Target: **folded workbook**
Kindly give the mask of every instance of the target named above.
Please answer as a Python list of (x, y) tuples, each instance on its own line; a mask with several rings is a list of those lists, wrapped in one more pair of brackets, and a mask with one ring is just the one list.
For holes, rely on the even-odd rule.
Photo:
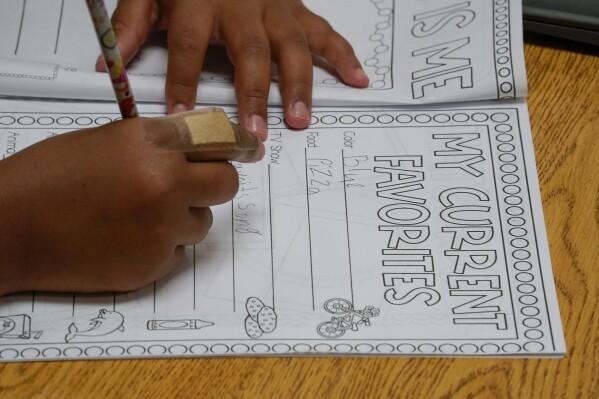
[[(315, 105), (414, 104), (526, 97), (526, 82), (523, 53), (521, 4), (519, 0), (422, 1), (366, 0), (308, 0), (304, 3), (315, 12), (323, 16), (352, 44), (370, 79), (370, 87), (364, 91), (348, 87), (319, 59), (315, 59), (314, 78), (314, 101)], [(14, 0), (3, 3), (0, 18), (3, 33), (0, 37), (0, 95), (102, 100), (115, 101), (110, 82), (104, 73), (95, 72), (94, 67), (99, 54), (97, 41), (84, 1), (68, 0)], [(165, 34), (157, 33), (149, 41), (128, 68), (134, 93), (138, 100), (163, 102), (167, 54)], [(211, 49), (202, 76), (197, 101), (213, 103), (234, 103), (233, 70), (223, 49)], [(271, 90), (271, 104), (280, 103), (280, 94), (275, 81)], [(117, 0), (105, 0), (108, 8), (113, 9)], [(276, 67), (273, 73), (276, 80)]]
[[(0, 297), (0, 359), (5, 361), (204, 356), (327, 355), (446, 356), (561, 356), (566, 352), (551, 267), (526, 103), (522, 49), (520, 3), (506, 0), (444, 1), (333, 0), (325, 2), (308, 1), (352, 41), (371, 78), (371, 88), (362, 91), (345, 87), (330, 73), (318, 69), (317, 100), (329, 105), (315, 108), (310, 129), (300, 132), (287, 129), (280, 108), (272, 106), (268, 119), (270, 135), (264, 160), (254, 164), (235, 163), (241, 185), (233, 201), (213, 207), (214, 224), (204, 242), (187, 248), (183, 265), (166, 278), (134, 292), (85, 295), (30, 292)], [(17, 40), (1, 39), (13, 46), (10, 55), (3, 49), (1, 68), (20, 65), (14, 72), (0, 74), (1, 89), (5, 95), (51, 97), (55, 87), (61, 97), (85, 98), (85, 86), (74, 77), (88, 78), (107, 99), (112, 97), (107, 77), (91, 70), (97, 53), (88, 49), (88, 65), (73, 57), (71, 66), (51, 57), (76, 41), (66, 22), (88, 29), (91, 43), (96, 39), (83, 22), (87, 11), (76, 2), (44, 1), (61, 24), (36, 27), (54, 29), (54, 34), (43, 36), (49, 42), (28, 54), (37, 61), (24, 61), (28, 22), (29, 12), (37, 12), (32, 0), (11, 2), (10, 26), (18, 26)], [(5, 158), (40, 140), (72, 130), (98, 126), (120, 118), (116, 103), (1, 99), (0, 104), (0, 154)], [(155, 54), (158, 69), (166, 54), (147, 50), (133, 68), (136, 94), (150, 100), (162, 98), (163, 77), (145, 75), (142, 65), (145, 54)], [(227, 74), (205, 73), (201, 87), (224, 101), (233, 101)], [(164, 114), (163, 104), (140, 103), (141, 116), (152, 117)], [(485, 98), (489, 100), (438, 104), (398, 105)], [(224, 107), (232, 121), (236, 121), (235, 107)], [(78, 8), (77, 16), (66, 11)]]

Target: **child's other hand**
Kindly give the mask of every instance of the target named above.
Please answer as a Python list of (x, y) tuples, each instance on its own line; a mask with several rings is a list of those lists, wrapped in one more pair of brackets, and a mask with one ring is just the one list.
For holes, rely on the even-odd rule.
[(209, 206), (226, 202), (235, 195), (239, 184), (236, 169), (227, 160), (254, 161), (264, 155), (263, 144), (256, 139), (256, 149), (185, 153), (175, 149), (185, 147), (173, 141), (177, 136), (171, 128), (162, 139), (158, 130), (168, 126), (162, 118), (152, 119), (136, 118), (120, 121), (89, 130), (69, 133), (42, 141), (0, 162), (0, 204), (3, 214), (0, 230), (0, 295), (17, 291), (39, 290), (58, 291), (119, 291), (136, 289), (162, 277), (174, 269), (182, 260), (185, 245), (196, 244), (204, 238), (212, 224), (212, 215)]
[[(235, 67), (235, 87), (241, 124), (264, 139), (267, 134), (266, 115), (268, 95), (271, 77), (271, 61), (277, 62), (286, 122), (293, 128), (306, 128), (310, 122), (312, 87), (312, 53), (322, 56), (333, 66), (347, 84), (358, 87), (368, 86), (368, 78), (363, 71), (350, 44), (332, 28), (327, 21), (309, 11), (300, 0), (121, 0), (112, 18), (122, 54), (126, 62), (130, 61), (153, 29), (168, 30), (168, 44), (169, 52), (166, 85), (166, 105), (169, 113), (192, 109), (195, 102), (197, 87), (206, 49), (209, 44), (218, 44), (226, 46), (230, 58)], [(100, 59), (95, 67), (99, 70), (106, 70)]]

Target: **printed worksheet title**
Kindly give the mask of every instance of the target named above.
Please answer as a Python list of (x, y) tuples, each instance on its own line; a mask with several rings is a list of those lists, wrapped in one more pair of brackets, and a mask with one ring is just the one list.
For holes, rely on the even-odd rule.
[[(432, 307), (441, 302), (443, 291), (452, 298), (452, 315), (454, 324), (473, 324), (494, 326), (498, 330), (506, 330), (506, 314), (502, 309), (500, 299), (503, 295), (497, 250), (489, 244), (495, 235), (496, 226), (492, 221), (492, 215), (497, 212), (492, 199), (478, 179), (484, 174), (482, 169), (484, 158), (477, 143), (480, 137), (479, 133), (438, 133), (431, 135), (436, 148), (433, 152), (434, 170), (450, 170), (453, 175), (467, 177), (460, 181), (472, 181), (467, 185), (444, 188), (434, 195), (435, 204), (428, 203), (430, 188), (425, 178), (426, 157), (422, 155), (404, 155), (376, 156), (374, 170), (377, 175), (376, 196), (382, 200), (377, 215), (380, 222), (378, 230), (383, 233), (384, 239), (381, 251), (381, 261), (385, 300), (392, 305), (400, 306), (409, 304)], [(447, 238), (444, 242), (451, 243), (445, 248), (434, 248), (443, 255), (438, 260), (433, 253), (431, 234)], [(447, 277), (447, 288), (441, 288), (441, 282), (436, 280), (440, 274)], [(440, 220), (440, 231), (432, 231), (431, 220)], [(431, 209), (440, 209), (439, 215), (431, 215)]]
[(411, 52), (414, 65), (418, 65), (418, 69), (411, 72), (412, 95), (414, 99), (420, 99), (440, 88), (449, 87), (463, 89), (473, 87), (473, 68), (471, 59), (463, 54), (471, 41), (469, 35), (447, 42), (446, 31), (457, 28), (462, 29), (468, 26), (475, 20), (476, 14), (471, 8), (471, 1), (464, 1), (452, 5), (416, 14), (413, 18), (414, 23), (411, 29), (411, 33), (414, 38), (420, 39), (427, 44)]

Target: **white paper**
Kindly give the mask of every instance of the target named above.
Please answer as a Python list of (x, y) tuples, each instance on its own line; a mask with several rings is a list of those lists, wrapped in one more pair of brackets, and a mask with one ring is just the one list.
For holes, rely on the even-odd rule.
[[(131, 293), (89, 295), (25, 293), (0, 297), (0, 360), (88, 359), (150, 357), (265, 355), (551, 356), (564, 355), (565, 349), (545, 231), (526, 104), (519, 101), (510, 103), (486, 103), (415, 108), (322, 108), (314, 110), (311, 128), (302, 133), (287, 130), (278, 109), (273, 108), (268, 119), (270, 131), (265, 160), (255, 164), (235, 164), (240, 177), (240, 189), (233, 201), (213, 208), (215, 224), (202, 244), (187, 249), (184, 267), (159, 282)], [(46, 137), (76, 129), (100, 125), (119, 118), (115, 105), (3, 100), (0, 104), (0, 152), (4, 158)], [(162, 106), (142, 104), (141, 111), (145, 116), (159, 116)]]
[[(312, 10), (326, 18), (353, 46), (370, 79), (370, 88), (361, 90), (348, 87), (318, 59), (314, 71), (314, 105), (416, 104), (525, 97), (527, 91), (522, 42), (521, 0), (404, 0), (306, 0), (305, 4)], [(3, 34), (0, 38), (0, 95), (58, 98), (113, 100), (113, 93), (107, 75), (93, 71), (99, 48), (84, 2), (79, 0), (13, 0), (3, 3), (0, 18)], [(156, 34), (144, 48), (129, 69), (132, 88), (138, 101), (163, 102), (167, 52), (164, 34)], [(222, 48), (210, 51), (201, 79), (198, 95), (199, 103), (235, 104), (231, 67)], [(274, 82), (270, 94), (271, 105), (281, 103), (278, 86)], [(110, 9), (114, 8), (116, 0), (106, 0)]]

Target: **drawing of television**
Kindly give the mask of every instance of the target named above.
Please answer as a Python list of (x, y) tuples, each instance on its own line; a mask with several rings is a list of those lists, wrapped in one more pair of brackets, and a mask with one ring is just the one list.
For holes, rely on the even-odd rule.
[(42, 335), (43, 331), (31, 331), (31, 319), (28, 315), (20, 314), (21, 315), (0, 316), (0, 338), (24, 339), (28, 339), (32, 337), (32, 333), (34, 339), (38, 339)]

